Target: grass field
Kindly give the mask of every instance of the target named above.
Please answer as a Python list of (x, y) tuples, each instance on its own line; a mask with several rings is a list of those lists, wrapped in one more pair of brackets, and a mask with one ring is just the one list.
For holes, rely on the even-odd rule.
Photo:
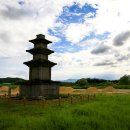
[(24, 105), (9, 103), (7, 101), (0, 99), (0, 130), (130, 130), (130, 95), (98, 95), (95, 99), (88, 102), (84, 102), (73, 105), (68, 105), (49, 107), (44, 107), (33, 105)]

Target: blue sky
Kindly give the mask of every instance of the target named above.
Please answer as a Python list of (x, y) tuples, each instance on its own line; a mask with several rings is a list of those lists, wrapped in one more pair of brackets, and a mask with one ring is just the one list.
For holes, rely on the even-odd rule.
[[(84, 6), (80, 7), (80, 5), (78, 3), (74, 2), (73, 5), (69, 6), (64, 6), (61, 14), (57, 17), (56, 22), (59, 23), (59, 22), (63, 24), (63, 26), (66, 26), (72, 23), (79, 23), (79, 24), (84, 22), (85, 21), (84, 18), (85, 15), (91, 13), (94, 15), (89, 17), (90, 18), (92, 18), (96, 16), (96, 11), (97, 9), (92, 7), (91, 5), (85, 4)], [(72, 52), (75, 52), (79, 50), (84, 49), (80, 46), (75, 44), (74, 46), (71, 42), (72, 41), (68, 41), (65, 36), (61, 31), (62, 30), (62, 26), (60, 27), (55, 27), (54, 25), (53, 29), (48, 29), (49, 34), (53, 36), (55, 36), (59, 38), (60, 38), (61, 41), (57, 43), (57, 46), (54, 46), (51, 48), (58, 52), (65, 52), (69, 51), (70, 53), (70, 47)], [(87, 39), (99, 38), (100, 39), (107, 36), (107, 33), (106, 33), (102, 35), (97, 35), (93, 32), (88, 35), (90, 36), (86, 36), (81, 40), (82, 42)]]
[(56, 62), (58, 64), (52, 68), (52, 80), (62, 80), (72, 78), (94, 78), (113, 79), (117, 79), (125, 74), (130, 74), (130, 52), (129, 54), (130, 48), (129, 44), (130, 42), (130, 17), (127, 12), (130, 12), (129, 4), (130, 4), (129, 0), (124, 1), (120, 0), (111, 1), (105, 0), (68, 0), (64, 1), (58, 0), (55, 2), (52, 0), (45, 1), (47, 0), (16, 0), (12, 1), (8, 0), (0, 0), (0, 26), (0, 47), (0, 77), (19, 77), (23, 78), (28, 79), (28, 67), (23, 64), (24, 61), (28, 61), (32, 59), (32, 55), (28, 54), (26, 50), (34, 47), (32, 44), (28, 42), (31, 39), (35, 38), (37, 34), (44, 34), (49, 41), (50, 39), (53, 43), (49, 45), (49, 48), (55, 51), (55, 53), (49, 56), (49, 60)]

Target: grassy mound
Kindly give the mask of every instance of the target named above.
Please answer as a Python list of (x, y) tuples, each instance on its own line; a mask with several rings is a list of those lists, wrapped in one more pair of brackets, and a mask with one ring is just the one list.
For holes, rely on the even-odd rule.
[(86, 92), (91, 93), (98, 93), (100, 91), (95, 87), (90, 87), (86, 89)]

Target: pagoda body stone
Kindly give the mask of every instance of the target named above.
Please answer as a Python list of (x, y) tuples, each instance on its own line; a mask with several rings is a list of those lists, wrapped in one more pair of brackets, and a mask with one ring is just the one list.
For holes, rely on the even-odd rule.
[(28, 41), (31, 42), (34, 44), (34, 48), (33, 48), (29, 50), (25, 50), (28, 52), (32, 54), (33, 55), (33, 59), (31, 61), (25, 62), (23, 63), (29, 67), (29, 81), (28, 81), (21, 85), (20, 90), (20, 96), (22, 97), (31, 98), (48, 97), (58, 97), (59, 93), (59, 82), (51, 80), (51, 67), (52, 67), (57, 64), (48, 60), (48, 55), (49, 55), (55, 52), (47, 48), (47, 46), (49, 43), (53, 43), (50, 41), (45, 39), (45, 36), (41, 34), (37, 35), (36, 39), (30, 40)]

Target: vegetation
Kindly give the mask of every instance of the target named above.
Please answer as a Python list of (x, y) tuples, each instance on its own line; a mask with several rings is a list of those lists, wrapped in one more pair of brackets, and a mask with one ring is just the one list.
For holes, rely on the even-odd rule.
[(121, 85), (130, 85), (130, 76), (128, 75), (124, 75), (124, 76), (120, 78), (119, 83)]
[(3, 83), (1, 84), (0, 85), (1, 86), (6, 86), (12, 89), (14, 89), (18, 87), (17, 85), (9, 83)]
[(3, 130), (56, 130), (129, 130), (130, 128), (130, 99), (130, 95), (97, 95), (96, 99), (88, 102), (84, 102), (74, 105), (66, 105), (59, 107), (50, 107), (44, 108), (43, 106), (29, 105), (24, 105), (9, 103), (7, 101), (0, 99), (0, 129)]
[(72, 82), (60, 82), (60, 86), (64, 86), (69, 87), (71, 86), (72, 87), (76, 84)]
[(120, 78), (118, 83), (117, 84), (113, 84), (114, 87), (120, 89), (130, 89), (130, 75), (125, 75)]
[(22, 82), (26, 80), (19, 78), (12, 78), (8, 77), (6, 78), (0, 78), (0, 84), (6, 83), (15, 84), (20, 84), (18, 83)]
[(87, 79), (83, 78), (78, 80), (74, 83), (69, 83), (63, 82), (62, 81), (61, 86), (71, 87), (70, 86), (76, 89), (78, 88), (82, 89), (83, 88), (87, 88), (92, 86), (96, 87), (100, 89), (100, 88), (104, 88), (108, 86), (113, 86), (114, 88), (121, 89), (130, 89), (130, 77), (129, 75), (125, 75), (123, 76), (118, 80), (108, 80), (100, 79), (92, 78), (94, 79), (89, 78), (85, 78)]
[[(90, 78), (82, 78), (78, 80), (75, 82), (60, 82), (60, 86), (72, 87), (76, 89), (80, 89), (87, 88), (91, 86), (93, 86), (99, 88), (105, 88), (107, 86), (112, 86), (116, 88), (123, 89), (130, 89), (130, 75), (126, 75), (122, 76), (119, 80), (106, 80), (102, 79)], [(15, 86), (20, 84), (25, 81), (26, 81), (26, 80), (19, 78), (0, 78), (0, 86), (4, 86), (3, 85), (13, 88), (15, 88)]]
[(87, 80), (88, 79), (83, 78), (78, 80), (77, 80), (75, 84), (74, 88), (87, 88), (89, 84)]
[(123, 85), (117, 84), (119, 85), (113, 85), (114, 88), (119, 89), (130, 89), (130, 85)]

